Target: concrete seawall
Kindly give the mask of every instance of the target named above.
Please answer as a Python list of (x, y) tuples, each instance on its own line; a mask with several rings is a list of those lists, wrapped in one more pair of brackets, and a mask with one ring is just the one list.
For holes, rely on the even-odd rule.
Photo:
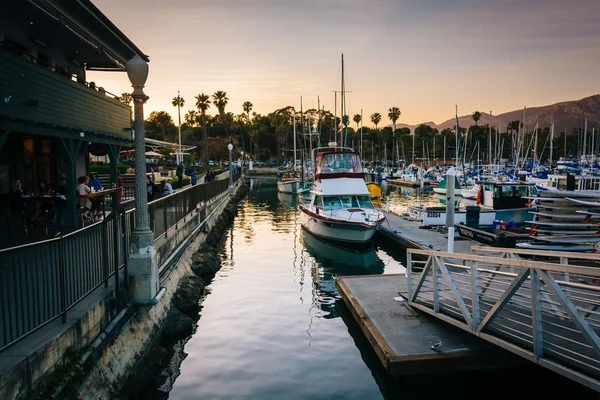
[[(207, 210), (205, 223), (206, 229), (201, 229), (185, 249), (174, 266), (170, 267), (167, 276), (162, 282), (161, 287), (167, 290), (155, 306), (139, 308), (133, 315), (105, 345), (80, 390), (79, 398), (92, 399), (114, 399), (115, 393), (119, 392), (127, 380), (135, 374), (141, 363), (152, 349), (156, 341), (160, 337), (169, 313), (173, 306), (173, 298), (180, 282), (185, 278), (194, 275), (192, 271), (192, 256), (206, 240), (210, 229), (215, 225), (230, 202), (234, 201), (232, 196), (227, 196), (211, 205)], [(180, 229), (185, 232), (185, 226)], [(238, 186), (236, 191), (242, 187)]]

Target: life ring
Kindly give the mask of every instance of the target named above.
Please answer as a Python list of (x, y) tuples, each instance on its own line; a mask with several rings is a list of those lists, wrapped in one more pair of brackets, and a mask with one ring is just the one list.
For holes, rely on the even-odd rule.
[(483, 192), (483, 187), (481, 184), (477, 193), (476, 201), (476, 205), (477, 205), (481, 204), (482, 200)]

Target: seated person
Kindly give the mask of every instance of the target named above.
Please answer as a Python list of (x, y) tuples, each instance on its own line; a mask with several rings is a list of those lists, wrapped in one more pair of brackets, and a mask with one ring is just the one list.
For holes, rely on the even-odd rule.
[(148, 202), (152, 201), (156, 199), (160, 196), (160, 190), (157, 185), (153, 182), (152, 181), (149, 176), (146, 177), (147, 193), (147, 200)]
[(161, 181), (161, 185), (165, 184), (164, 185), (164, 188), (162, 188), (162, 195), (165, 196), (169, 195), (174, 193), (174, 191), (171, 184), (169, 179), (168, 179)]
[(25, 204), (23, 200), (23, 197), (28, 195), (27, 191), (22, 187), (21, 181), (18, 178), (14, 183), (12, 188), (9, 194), (9, 199), (11, 214), (12, 218), (16, 221), (18, 221), (21, 215), (25, 210)]
[(91, 189), (87, 185), (88, 180), (89, 182), (89, 177), (85, 176), (78, 177), (78, 184), (76, 188), (76, 192), (78, 196), (78, 203), (82, 209), (82, 213), (85, 218), (91, 217), (91, 209), (90, 211), (92, 205), (90, 201), (87, 197), (80, 197), (87, 195), (91, 193)]
[[(92, 214), (96, 215), (100, 213), (101, 207), (104, 200), (104, 196), (97, 196), (99, 197), (90, 198), (91, 206), (91, 210)], [(94, 192), (98, 192), (102, 190), (102, 185), (100, 181), (95, 177), (94, 173), (90, 173), (89, 178), (88, 187)]]

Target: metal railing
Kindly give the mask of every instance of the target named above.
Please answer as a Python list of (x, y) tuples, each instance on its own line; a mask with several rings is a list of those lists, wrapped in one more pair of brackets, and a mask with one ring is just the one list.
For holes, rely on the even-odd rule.
[[(0, 352), (22, 339), (59, 318), (66, 324), (68, 311), (101, 286), (108, 287), (110, 277), (115, 277), (116, 302), (110, 312), (116, 314), (125, 303), (128, 290), (127, 269), (127, 256), (129, 239), (133, 225), (135, 209), (127, 209), (123, 203), (120, 208), (111, 212), (104, 220), (60, 237), (0, 250)], [(164, 236), (183, 219), (195, 210), (199, 203), (209, 201), (227, 191), (229, 182), (226, 178), (212, 182), (190, 186), (149, 204), (150, 221), (156, 240)], [(240, 177), (239, 173), (232, 178), (235, 183)]]
[[(600, 283), (600, 269), (587, 266), (571, 265), (511, 258), (502, 258), (470, 254), (455, 254), (413, 249), (407, 249), (407, 270), (409, 303), (416, 308), (461, 328), (495, 344), (596, 390), (600, 392)], [(579, 256), (590, 261), (600, 262), (600, 255), (588, 254)], [(425, 261), (413, 261), (414, 256), (425, 257)], [(501, 249), (506, 254), (512, 249)]]
[(109, 278), (114, 275), (116, 270), (126, 266), (126, 237), (122, 234), (125, 222), (123, 212), (113, 212), (104, 220), (69, 234), (52, 239), (6, 249), (0, 251), (0, 351), (26, 336), (60, 317), (66, 323), (67, 312), (98, 287), (103, 285), (108, 288)]

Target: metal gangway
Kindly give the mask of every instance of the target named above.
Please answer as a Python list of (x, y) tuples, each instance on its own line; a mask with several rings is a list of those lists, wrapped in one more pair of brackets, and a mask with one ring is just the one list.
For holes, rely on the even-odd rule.
[(587, 253), (550, 252), (474, 246), (469, 254), (450, 253), (416, 249), (407, 249), (407, 269), (409, 305), (449, 323), (529, 360), (600, 392), (600, 255)]

